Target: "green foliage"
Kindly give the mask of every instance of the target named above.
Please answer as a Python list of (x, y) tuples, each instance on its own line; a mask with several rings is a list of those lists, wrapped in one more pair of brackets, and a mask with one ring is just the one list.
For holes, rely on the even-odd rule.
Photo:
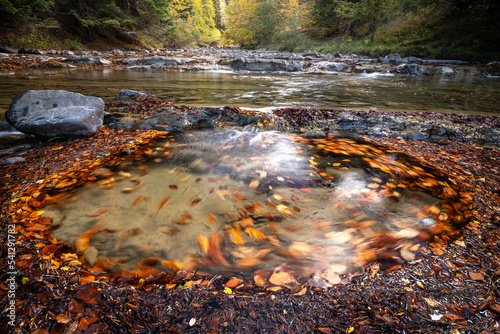
[(498, 39), (493, 37), (498, 35), (500, 11), (500, 5), (497, 0), (312, 0), (233, 0), (227, 11), (227, 29), (224, 36), (227, 42), (247, 47), (270, 47), (282, 50), (298, 51), (314, 48), (319, 51), (330, 51), (351, 52), (373, 56), (397, 53), (426, 57), (472, 59), (474, 54), (480, 59), (495, 59), (500, 55)]
[(210, 45), (220, 39), (220, 31), (215, 28), (215, 9), (211, 0), (174, 0), (171, 7), (171, 13), (167, 25), (167, 31), (166, 36), (169, 44), (173, 46), (182, 46), (192, 44)]
[(0, 0), (0, 12), (11, 15), (15, 17), (30, 21), (33, 21), (37, 19), (39, 13), (44, 13), (49, 11), (53, 8), (54, 4), (54, 0), (37, 0), (33, 1), (27, 0)]
[(14, 46), (18, 48), (38, 49), (47, 50), (51, 49), (62, 50), (82, 50), (86, 47), (76, 39), (67, 39), (69, 38), (62, 39), (58, 38), (52, 34), (48, 33), (44, 30), (30, 29), (22, 34), (18, 36), (10, 36), (6, 43)]
[(302, 29), (309, 11), (307, 4), (298, 0), (234, 0), (227, 8), (228, 19), (225, 34), (226, 40), (240, 45), (246, 47), (268, 46), (274, 43), (281, 44), (285, 38), (293, 37), (293, 34)]
[[(78, 33), (90, 42), (103, 35), (102, 31), (109, 31), (112, 37), (112, 29), (131, 29), (151, 35), (153, 39), (147, 39), (149, 44), (156, 40), (153, 44), (189, 45), (208, 45), (220, 39), (220, 32), (216, 27), (216, 18), (213, 0), (70, 0), (63, 5), (55, 4), (54, 0), (0, 0), (0, 17), (15, 17), (32, 21), (39, 17), (43, 19), (57, 17), (67, 31)], [(222, 16), (219, 14), (219, 25), (222, 25)]]

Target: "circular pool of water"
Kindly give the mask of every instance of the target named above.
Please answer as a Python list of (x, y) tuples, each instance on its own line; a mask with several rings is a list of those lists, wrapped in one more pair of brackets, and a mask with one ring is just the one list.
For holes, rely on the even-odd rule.
[(94, 171), (95, 181), (78, 188), (56, 205), (45, 208), (45, 216), (53, 218), (53, 236), (60, 240), (66, 240), (84, 254), (88, 267), (96, 271), (172, 271), (183, 269), (207, 273), (239, 273), (248, 277), (262, 271), (282, 270), (290, 273), (297, 282), (323, 287), (349, 280), (350, 275), (362, 272), (367, 265), (375, 263), (387, 268), (417, 259), (427, 240), (434, 234), (451, 230), (458, 215), (439, 193), (444, 182), (419, 166), (410, 164), (395, 153), (345, 139), (326, 139), (310, 140), (284, 133), (226, 130), (196, 131), (180, 134), (171, 134), (133, 159), (124, 159)]

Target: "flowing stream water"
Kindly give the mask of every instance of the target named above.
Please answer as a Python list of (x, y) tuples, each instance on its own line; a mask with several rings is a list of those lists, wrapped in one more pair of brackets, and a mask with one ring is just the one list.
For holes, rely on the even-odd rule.
[(5, 112), (15, 96), (29, 89), (62, 89), (84, 94), (101, 97), (107, 102), (115, 99), (120, 89), (131, 89), (153, 94), (172, 103), (196, 106), (235, 106), (251, 108), (307, 107), (335, 109), (421, 111), (453, 112), (457, 113), (499, 115), (500, 91), (500, 78), (459, 78), (395, 76), (389, 73), (356, 74), (338, 75), (328, 74), (324, 75), (281, 73), (262, 73), (219, 71), (198, 71), (176, 72), (116, 70), (37, 70), (14, 72), (0, 72), (0, 115)]

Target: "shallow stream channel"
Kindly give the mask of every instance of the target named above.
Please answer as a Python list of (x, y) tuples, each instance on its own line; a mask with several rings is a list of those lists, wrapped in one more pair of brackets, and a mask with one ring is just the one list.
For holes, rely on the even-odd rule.
[(1, 119), (15, 96), (27, 90), (36, 89), (62, 89), (86, 95), (101, 97), (106, 103), (115, 100), (120, 89), (130, 89), (152, 94), (177, 105), (200, 106), (235, 106), (247, 108), (275, 108), (288, 107), (393, 111), (412, 111), (449, 112), (471, 114), (500, 115), (498, 106), (500, 102), (500, 78), (492, 77), (437, 77), (395, 75), (391, 73), (347, 74), (330, 73), (322, 74), (308, 74), (232, 71), (146, 71), (106, 69), (104, 70), (59, 69), (55, 70), (34, 70), (0, 71), (0, 109)]

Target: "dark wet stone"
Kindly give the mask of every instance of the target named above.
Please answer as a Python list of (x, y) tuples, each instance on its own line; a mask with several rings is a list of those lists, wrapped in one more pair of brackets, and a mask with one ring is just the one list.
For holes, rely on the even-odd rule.
[(7, 165), (19, 162), (24, 162), (25, 160), (24, 158), (20, 157), (13, 157), (5, 159), (0, 162), (1, 165)]
[(259, 71), (286, 71), (291, 72), (298, 71), (303, 67), (303, 62), (295, 61), (290, 61), (275, 59), (246, 58), (238, 58), (230, 62), (230, 66), (234, 69), (240, 70)]
[(139, 97), (143, 96), (147, 96), (148, 94), (141, 92), (133, 90), (125, 89), (121, 89), (118, 94), (117, 98), (124, 99), (136, 99)]
[(9, 109), (5, 115), (6, 120), (19, 131), (45, 138), (60, 137), (73, 137), (90, 136), (94, 134), (99, 127), (103, 125), (104, 105), (103, 100), (97, 97), (91, 97), (76, 93), (60, 90), (31, 90), (18, 95), (13, 101)]

